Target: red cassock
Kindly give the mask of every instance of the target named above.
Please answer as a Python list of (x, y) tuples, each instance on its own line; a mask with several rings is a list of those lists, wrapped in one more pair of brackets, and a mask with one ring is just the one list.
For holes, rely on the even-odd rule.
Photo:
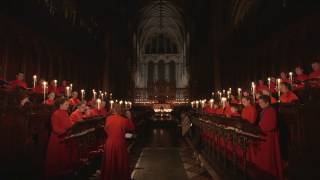
[(313, 71), (313, 72), (309, 74), (309, 79), (313, 79), (320, 78), (320, 70), (316, 71)]
[(301, 89), (304, 88), (304, 83), (302, 82), (308, 79), (308, 76), (304, 74), (299, 74), (301, 75), (298, 75), (294, 78), (299, 82), (297, 83), (296, 84), (295, 90)]
[(276, 93), (276, 83), (275, 82), (271, 82), (270, 85), (270, 89), (271, 93)]
[(58, 90), (60, 94), (65, 94), (66, 88), (66, 86), (60, 86), (56, 89)]
[(224, 115), (228, 116), (226, 117), (231, 117), (232, 111), (231, 110), (231, 106), (226, 106), (224, 111)]
[(54, 100), (52, 99), (47, 99), (45, 102), (46, 105), (53, 105), (54, 104)]
[(242, 119), (246, 120), (251, 123), (255, 123), (257, 116), (257, 112), (255, 106), (251, 105), (245, 107), (244, 108), (241, 113), (241, 115)]
[(292, 91), (288, 91), (288, 92), (281, 95), (280, 98), (280, 102), (283, 103), (292, 103), (294, 101), (298, 100), (298, 98)]
[(218, 108), (217, 110), (216, 108), (215, 114), (220, 115), (224, 115), (224, 113), (225, 109), (223, 108)]
[(51, 121), (52, 129), (47, 150), (46, 164), (45, 173), (46, 178), (59, 176), (60, 175), (70, 172), (72, 170), (73, 162), (75, 162), (75, 151), (74, 147), (70, 146), (68, 145), (70, 144), (61, 143), (60, 140), (59, 135), (63, 134), (66, 130), (72, 126), (72, 122), (69, 119), (68, 113), (64, 110), (58, 109), (52, 114)]
[(44, 91), (43, 86), (44, 85), (37, 85), (36, 87), (31, 90), (36, 93), (43, 94)]
[(132, 121), (125, 118), (119, 115), (111, 115), (106, 119), (105, 130), (107, 137), (105, 144), (105, 151), (102, 164), (102, 180), (130, 180), (130, 174), (128, 160), (128, 154), (126, 145), (125, 134), (128, 131), (134, 131), (134, 126)]
[(85, 117), (85, 115), (78, 109), (76, 110), (75, 111), (71, 113), (70, 117), (70, 121), (73, 123), (75, 123), (79, 121), (84, 119)]
[(276, 97), (275, 99), (272, 95), (270, 98), (271, 98), (271, 104), (273, 104), (277, 103)]
[(268, 108), (263, 109), (260, 115), (261, 120), (260, 118), (259, 127), (260, 127), (262, 132), (265, 136), (263, 137), (265, 140), (258, 143), (257, 150), (255, 156), (255, 161), (254, 163), (258, 166), (257, 167), (266, 172), (272, 175), (277, 179), (282, 180), (283, 178), (283, 165), (280, 152), (279, 137), (277, 126), (276, 112), (274, 108), (270, 107), (266, 107)]
[(69, 100), (69, 104), (72, 106), (74, 106), (80, 103), (80, 100), (76, 98), (70, 98)]
[(207, 106), (203, 108), (203, 112), (209, 114), (214, 114), (215, 113), (215, 109), (210, 107), (211, 106)]
[(27, 89), (27, 85), (26, 82), (18, 80), (13, 80), (15, 81), (11, 81), (10, 84), (12, 88), (14, 88), (18, 86), (18, 87), (22, 88)]
[(256, 88), (256, 89), (258, 92), (262, 92), (264, 90), (269, 90), (269, 87), (265, 85), (258, 85)]
[(60, 95), (60, 91), (59, 91), (58, 87), (50, 86), (48, 90), (49, 93), (53, 92), (54, 93), (56, 94), (54, 95)]

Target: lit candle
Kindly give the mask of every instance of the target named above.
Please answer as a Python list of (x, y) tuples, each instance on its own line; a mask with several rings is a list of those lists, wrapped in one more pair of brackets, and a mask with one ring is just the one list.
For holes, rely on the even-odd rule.
[(291, 86), (293, 85), (293, 73), (291, 72), (289, 72), (289, 78)]
[(227, 99), (224, 97), (221, 99), (222, 101), (223, 108), (225, 108), (226, 102)]
[(219, 97), (221, 100), (222, 96), (222, 95), (220, 91), (218, 91)]
[(252, 82), (252, 93), (254, 96), (255, 92), (255, 84), (256, 83)]
[(33, 88), (35, 88), (36, 87), (37, 77), (36, 75), (33, 75)]
[(81, 89), (81, 97), (82, 101), (84, 101), (84, 97), (85, 91), (84, 89)]
[(230, 94), (232, 94), (232, 88), (229, 88)]
[(254, 103), (256, 98), (255, 97), (255, 87), (256, 87), (254, 82), (252, 82), (252, 91), (253, 99)]
[(97, 99), (97, 109), (100, 110), (101, 104), (101, 99)]
[(213, 108), (214, 99), (210, 99), (210, 108)]
[(199, 106), (199, 101), (197, 99), (196, 103), (196, 107), (198, 110)]
[(101, 93), (101, 98), (104, 99), (104, 93)]
[(43, 85), (43, 89), (44, 103), (46, 99), (46, 92), (47, 86), (47, 82), (44, 81), (42, 84)]
[(93, 88), (93, 99), (96, 99), (96, 92)]
[(278, 96), (280, 99), (281, 92), (280, 91), (281, 79), (279, 78), (277, 80), (277, 84)]
[(227, 97), (230, 98), (231, 92), (232, 91), (227, 91)]
[(201, 108), (204, 108), (205, 102), (207, 100), (202, 100), (201, 103)]
[(223, 92), (223, 95), (225, 95), (225, 90), (221, 91)]
[(73, 88), (73, 84), (71, 82), (70, 86), (70, 90), (72, 93)]
[(242, 97), (241, 90), (242, 92), (241, 88), (238, 88), (238, 97), (240, 101)]
[(112, 99), (112, 93), (110, 93), (110, 99)]
[(192, 101), (191, 103), (191, 107), (194, 108), (194, 102)]
[(114, 101), (112, 100), (110, 100), (110, 109), (114, 108), (113, 107), (113, 105)]
[(59, 81), (55, 80), (54, 81), (54, 87), (57, 88), (57, 82)]
[(66, 90), (67, 97), (70, 97), (70, 87), (68, 86), (67, 85)]
[(215, 93), (213, 91), (212, 93), (212, 97), (214, 97)]
[(271, 78), (269, 76), (268, 81), (268, 85), (270, 91), (271, 89)]
[(130, 110), (132, 106), (132, 102), (129, 102), (129, 108)]

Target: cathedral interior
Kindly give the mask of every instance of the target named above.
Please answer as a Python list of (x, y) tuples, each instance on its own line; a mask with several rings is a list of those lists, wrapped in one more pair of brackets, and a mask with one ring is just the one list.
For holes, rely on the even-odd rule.
[[(125, 137), (131, 179), (140, 180), (204, 180), (209, 179), (220, 180), (247, 179), (272, 180), (319, 179), (320, 162), (318, 133), (320, 98), (320, 1), (314, 0), (89, 0), (1, 0), (0, 8), (0, 179), (7, 180), (33, 179), (104, 180), (123, 180), (119, 177), (107, 177), (104, 167), (106, 144), (108, 138), (107, 119), (120, 107), (131, 114), (135, 130)], [(84, 104), (83, 116), (80, 123), (75, 122), (59, 135), (59, 142), (67, 147), (74, 146), (76, 156), (71, 169), (55, 177), (46, 177), (50, 137), (55, 133), (53, 121), (55, 109), (53, 104), (60, 98), (67, 98), (70, 106), (68, 112), (69, 117)], [(252, 121), (246, 115), (246, 101), (254, 108)], [(263, 102), (267, 103), (275, 112), (274, 117), (268, 114)], [(274, 120), (273, 128), (266, 130), (264, 121), (269, 123)], [(85, 113), (95, 109), (98, 114), (90, 115)]]

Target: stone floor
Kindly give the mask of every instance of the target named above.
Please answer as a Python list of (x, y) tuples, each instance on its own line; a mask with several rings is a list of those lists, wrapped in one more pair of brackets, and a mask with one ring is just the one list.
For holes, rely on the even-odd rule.
[(209, 175), (206, 170), (202, 167), (200, 162), (193, 156), (193, 152), (191, 148), (186, 144), (182, 138), (179, 138), (178, 134), (174, 126), (168, 125), (160, 126), (156, 124), (153, 129), (150, 137), (141, 152), (132, 173), (132, 178), (136, 180), (150, 180), (148, 179), (157, 180), (207, 180), (211, 179)]

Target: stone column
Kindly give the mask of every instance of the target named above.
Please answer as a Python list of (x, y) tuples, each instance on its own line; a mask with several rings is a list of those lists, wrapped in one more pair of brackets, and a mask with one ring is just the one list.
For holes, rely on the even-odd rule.
[(159, 78), (158, 77), (158, 65), (156, 62), (154, 65), (154, 77), (153, 81), (156, 82), (157, 82)]
[(166, 63), (165, 66), (165, 81), (168, 82), (169, 82), (170, 78), (169, 65), (169, 63)]

